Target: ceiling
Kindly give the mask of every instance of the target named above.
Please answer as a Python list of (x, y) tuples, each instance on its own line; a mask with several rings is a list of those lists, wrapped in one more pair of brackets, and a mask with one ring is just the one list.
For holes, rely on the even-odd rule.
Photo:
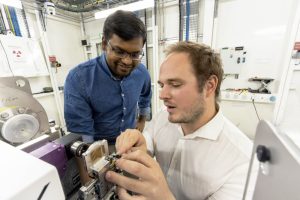
[(60, 9), (69, 11), (74, 12), (89, 12), (99, 10), (103, 10), (117, 6), (121, 5), (138, 1), (139, 0), (36, 0), (37, 2), (42, 3), (49, 1), (55, 4), (56, 7)]

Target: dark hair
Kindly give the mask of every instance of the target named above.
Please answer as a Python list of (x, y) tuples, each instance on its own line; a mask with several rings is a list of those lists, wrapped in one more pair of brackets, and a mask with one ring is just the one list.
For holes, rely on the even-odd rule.
[(104, 37), (104, 39), (108, 41), (112, 36), (114, 34), (115, 34), (121, 38), (126, 41), (139, 37), (143, 37), (143, 43), (147, 42), (146, 41), (147, 33), (146, 28), (143, 22), (132, 12), (128, 11), (119, 10), (108, 16), (104, 23), (103, 31)]
[(187, 53), (190, 59), (191, 64), (195, 73), (195, 75), (197, 79), (199, 87), (199, 91), (202, 92), (206, 81), (210, 78), (211, 75), (215, 75), (218, 79), (218, 83), (215, 91), (216, 99), (218, 99), (220, 94), (220, 87), (222, 80), (223, 76), (223, 72), (222, 63), (219, 54), (215, 53), (209, 46), (192, 42), (177, 42), (177, 43), (170, 46), (168, 48), (166, 51), (167, 55), (168, 55), (174, 52)]

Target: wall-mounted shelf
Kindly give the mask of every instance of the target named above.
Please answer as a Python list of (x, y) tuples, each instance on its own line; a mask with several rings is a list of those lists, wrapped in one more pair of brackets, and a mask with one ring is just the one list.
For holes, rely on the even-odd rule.
[(248, 102), (252, 102), (253, 99), (255, 103), (270, 103), (272, 104), (276, 102), (276, 94), (265, 94), (253, 93), (245, 92), (227, 91), (221, 91), (221, 100), (224, 101), (235, 101)]

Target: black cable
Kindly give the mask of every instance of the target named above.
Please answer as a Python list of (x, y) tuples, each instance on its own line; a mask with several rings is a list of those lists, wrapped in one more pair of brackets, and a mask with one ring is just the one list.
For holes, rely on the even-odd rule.
[(22, 9), (21, 13), (22, 11), (22, 14), (24, 21), (26, 29), (28, 35), (26, 36), (29, 38), (31, 38), (31, 36), (28, 23), (26, 14), (24, 9)]
[(47, 29), (47, 18), (48, 16), (47, 11), (44, 11), (44, 17), (45, 29), (45, 33)]
[(43, 30), (45, 33), (46, 31), (45, 16), (43, 15), (45, 15), (43, 9), (39, 11), (40, 18), (40, 22)]
[(254, 107), (258, 120), (260, 121), (260, 118), (257, 111), (255, 104), (254, 99), (252, 99), (252, 103)]
[[(148, 43), (146, 38), (145, 48), (146, 46), (145, 51), (146, 49), (146, 56), (145, 60), (146, 58), (147, 69), (149, 69), (150, 62), (148, 58), (148, 52), (149, 52), (147, 47)], [(148, 29), (147, 22), (147, 13), (145, 8), (144, 10), (144, 16), (145, 22), (144, 20), (146, 31), (147, 34), (147, 27)], [(148, 37), (148, 34), (145, 36)], [(153, 33), (153, 28), (152, 31)], [(152, 27), (154, 27), (153, 25)]]
[(12, 70), (9, 60), (7, 53), (1, 40), (0, 39), (0, 43), (2, 47), (6, 57), (8, 64), (8, 66), (14, 78), (14, 76), (15, 76)]
[[(159, 4), (159, 0), (155, 0), (154, 3), (154, 18), (155, 16), (154, 21), (154, 25), (151, 26), (154, 27), (157, 25), (157, 12)], [(153, 13), (152, 16), (153, 18)]]
[(183, 7), (182, 9), (183, 5), (183, 0), (179, 0), (179, 41), (182, 41), (183, 39), (183, 24), (182, 19), (183, 21), (182, 15), (183, 17), (182, 11)]

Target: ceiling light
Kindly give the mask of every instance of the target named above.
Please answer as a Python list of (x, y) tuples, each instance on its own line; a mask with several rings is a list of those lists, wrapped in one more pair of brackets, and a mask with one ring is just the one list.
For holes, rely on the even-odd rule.
[(154, 7), (154, 0), (142, 0), (137, 2), (124, 5), (120, 6), (114, 8), (101, 11), (95, 13), (95, 19), (98, 19), (105, 18), (109, 15), (113, 13), (118, 10), (135, 11), (144, 9), (152, 7)]
[(8, 6), (11, 6), (17, 8), (22, 9), (22, 4), (20, 0), (0, 0), (0, 4), (4, 4)]

